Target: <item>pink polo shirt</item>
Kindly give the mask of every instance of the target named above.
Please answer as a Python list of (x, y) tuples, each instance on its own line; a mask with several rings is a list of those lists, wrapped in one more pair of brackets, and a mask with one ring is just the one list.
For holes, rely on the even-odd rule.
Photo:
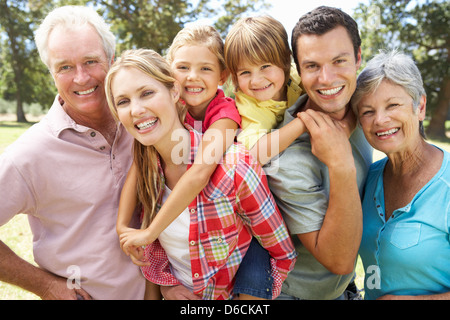
[(119, 126), (112, 148), (100, 133), (92, 129), (77, 124), (65, 113), (57, 96), (50, 110), (40, 123), (34, 125), (0, 155), (0, 225), (4, 224), (15, 215), (21, 213), (27, 213), (33, 235), (33, 250), (35, 261), (40, 267), (65, 278), (81, 280), (81, 287), (95, 299), (142, 299), (144, 295), (145, 281), (139, 270), (121, 250), (115, 227), (121, 189), (132, 160), (132, 138), (123, 127)]

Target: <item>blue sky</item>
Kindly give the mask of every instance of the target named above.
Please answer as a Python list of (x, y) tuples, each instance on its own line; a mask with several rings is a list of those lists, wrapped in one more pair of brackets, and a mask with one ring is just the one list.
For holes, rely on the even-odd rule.
[(273, 6), (271, 8), (261, 13), (266, 13), (278, 20), (283, 24), (289, 36), (293, 28), (300, 17), (301, 16), (306, 13), (321, 5), (325, 5), (339, 8), (350, 15), (353, 15), (354, 10), (358, 5), (360, 3), (368, 3), (368, 0), (348, 0), (344, 1), (328, 0), (267, 0), (265, 1)]
[[(339, 8), (350, 15), (353, 15), (354, 10), (358, 5), (360, 3), (368, 3), (368, 0), (351, 0), (341, 1), (341, 4), (337, 4), (336, 0), (284, 0), (264, 0), (269, 4), (271, 4), (271, 8), (266, 10), (255, 13), (251, 13), (251, 15), (264, 14), (268, 14), (278, 20), (284, 25), (289, 37), (293, 28), (300, 17), (301, 16), (306, 13), (321, 5), (325, 5)], [(197, 24), (212, 24), (208, 19), (201, 19), (194, 23)], [(192, 2), (196, 4), (197, 0), (194, 0)]]

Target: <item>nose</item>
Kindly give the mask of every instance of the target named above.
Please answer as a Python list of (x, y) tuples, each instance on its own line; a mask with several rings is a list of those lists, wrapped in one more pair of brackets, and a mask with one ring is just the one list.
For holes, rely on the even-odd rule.
[(319, 79), (320, 83), (324, 85), (328, 85), (332, 83), (334, 79), (334, 73), (333, 67), (326, 64), (322, 66), (320, 70)]
[(198, 75), (197, 71), (192, 68), (189, 71), (187, 79), (191, 81), (194, 81), (198, 79)]
[(388, 112), (387, 112), (383, 110), (378, 110), (375, 114), (375, 118), (374, 120), (376, 125), (382, 125), (388, 122), (390, 119)]
[(251, 77), (250, 79), (250, 83), (255, 86), (259, 85), (262, 81), (263, 80), (263, 76), (258, 72), (253, 72)]
[(145, 108), (140, 101), (138, 101), (134, 100), (136, 101), (131, 101), (130, 105), (131, 111), (131, 115), (134, 117), (138, 118), (143, 114), (145, 113)]
[(83, 85), (87, 83), (90, 77), (90, 76), (87, 70), (84, 66), (77, 66), (76, 69), (76, 73), (74, 78), (74, 82), (80, 85)]

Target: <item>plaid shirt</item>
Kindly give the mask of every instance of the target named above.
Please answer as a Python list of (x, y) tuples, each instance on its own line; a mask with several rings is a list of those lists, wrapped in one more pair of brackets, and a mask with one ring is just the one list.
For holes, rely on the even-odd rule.
[[(194, 292), (206, 300), (213, 300), (231, 299), (235, 275), (251, 241), (253, 235), (270, 254), (272, 266), (272, 275), (274, 279), (273, 292), (274, 299), (280, 294), (282, 282), (286, 279), (288, 272), (292, 270), (297, 256), (289, 234), (269, 189), (266, 178), (260, 165), (253, 160), (243, 145), (234, 143), (225, 154), (222, 160), (211, 177), (210, 182), (189, 206), (190, 217), (189, 246)], [(145, 255), (152, 265), (140, 268), (148, 281), (164, 286), (180, 284), (176, 278), (171, 274), (169, 260), (160, 244), (157, 240), (145, 248)], [(193, 163), (202, 135), (190, 129), (191, 143), (191, 163)]]

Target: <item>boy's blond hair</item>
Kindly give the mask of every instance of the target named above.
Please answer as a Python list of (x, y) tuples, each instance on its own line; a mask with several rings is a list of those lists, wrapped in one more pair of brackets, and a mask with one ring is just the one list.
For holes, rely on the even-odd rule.
[(286, 82), (288, 82), (291, 65), (291, 52), (288, 40), (288, 36), (284, 27), (281, 23), (272, 17), (267, 15), (262, 16), (242, 18), (235, 23), (228, 34), (225, 40), (224, 52), (226, 64), (231, 74), (234, 85), (237, 87), (237, 75), (239, 64), (245, 60), (250, 64), (269, 63), (276, 65), (284, 70)]
[(225, 71), (226, 67), (224, 56), (224, 44), (220, 34), (214, 27), (206, 25), (195, 25), (186, 27), (177, 33), (167, 53), (166, 58), (170, 64), (172, 64), (176, 51), (183, 46), (188, 46), (201, 45), (205, 46), (218, 58), (221, 71)]

